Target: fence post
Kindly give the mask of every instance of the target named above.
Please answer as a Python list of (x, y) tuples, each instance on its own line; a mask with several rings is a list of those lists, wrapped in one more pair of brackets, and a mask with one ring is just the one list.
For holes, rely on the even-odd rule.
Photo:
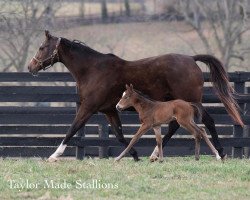
[[(239, 72), (234, 72), (238, 75), (238, 79), (234, 84), (234, 88), (236, 92), (236, 93), (241, 94), (245, 93), (245, 81), (244, 83), (241, 79), (241, 73)], [(244, 131), (243, 127), (242, 127), (239, 125), (234, 125), (234, 128), (233, 137), (243, 137)], [(234, 158), (242, 158), (243, 156), (243, 148), (241, 147), (233, 147), (233, 149), (232, 154)], [(244, 114), (244, 109), (245, 105), (244, 103), (239, 103), (239, 106), (241, 110)]]
[[(85, 155), (85, 148), (83, 147), (77, 146), (76, 149), (76, 159), (80, 160), (84, 159)], [(76, 135), (79, 137), (80, 137), (80, 141), (84, 140), (85, 136), (85, 125), (79, 130), (78, 131)], [(81, 102), (77, 102), (76, 105), (76, 114), (81, 104), (79, 103)], [(78, 95), (78, 89), (76, 85), (76, 91)]]
[[(98, 128), (99, 136), (100, 139), (104, 139), (109, 138), (109, 128), (108, 123), (102, 122), (104, 123), (99, 124)], [(109, 147), (99, 147), (99, 158), (108, 158), (109, 154)]]

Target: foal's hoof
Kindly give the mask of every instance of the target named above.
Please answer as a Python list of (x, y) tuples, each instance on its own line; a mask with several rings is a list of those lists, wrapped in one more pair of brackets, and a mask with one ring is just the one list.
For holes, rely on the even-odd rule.
[(222, 160), (221, 156), (217, 155), (216, 156), (216, 160), (219, 160), (217, 161)]
[(158, 160), (158, 157), (156, 156), (150, 156), (150, 162), (154, 162)]
[(159, 163), (162, 163), (164, 161), (163, 158), (159, 158)]
[(119, 162), (121, 158), (117, 157), (114, 159), (114, 162)]
[(50, 157), (47, 159), (47, 162), (53, 163), (51, 162), (57, 162), (58, 160), (58, 158)]

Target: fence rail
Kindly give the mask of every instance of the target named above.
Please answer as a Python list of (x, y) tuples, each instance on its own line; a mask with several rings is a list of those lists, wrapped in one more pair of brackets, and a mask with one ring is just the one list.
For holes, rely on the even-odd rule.
[[(68, 73), (40, 73), (38, 77), (34, 77), (27, 73), (0, 73), (0, 102), (5, 105), (0, 105), (0, 156), (35, 156), (46, 157), (50, 155), (61, 142), (62, 139), (74, 118), (79, 102), (79, 98), (76, 92), (76, 86), (42, 86), (43, 82), (47, 84), (52, 82), (65, 83), (74, 83), (72, 76)], [(93, 156), (105, 157), (118, 155), (124, 147), (114, 138), (103, 114), (96, 113), (89, 119), (87, 123), (70, 142), (64, 156), (76, 156), (79, 160), (88, 155)], [(208, 104), (206, 108), (215, 121), (220, 140), (227, 153), (235, 157), (241, 158), (249, 155), (249, 150), (245, 147), (250, 147), (250, 139), (247, 127), (243, 128), (235, 124), (227, 113), (224, 107), (221, 106), (220, 101), (213, 91), (212, 86), (204, 88), (203, 102)], [(242, 110), (241, 114), (245, 124), (250, 125), (249, 107), (250, 103), (250, 95), (248, 95), (250, 90), (245, 83), (250, 82), (250, 72), (235, 72), (229, 74), (230, 80), (234, 85), (235, 90), (240, 94), (237, 100)], [(185, 130), (179, 129), (173, 139), (171, 139), (164, 151), (165, 155), (189, 155), (194, 153), (194, 141)], [(120, 115), (123, 126), (123, 131), (126, 137), (130, 138), (137, 129), (140, 123), (138, 119), (138, 115), (134, 113), (125, 112)], [(135, 145), (140, 155), (149, 155), (156, 143), (153, 137), (153, 132), (150, 131)], [(75, 107), (35, 106), (21, 106), (27, 102), (36, 103), (40, 102), (57, 103), (55, 102), (75, 103)], [(201, 153), (211, 154), (209, 149), (202, 143)], [(209, 83), (209, 74), (204, 72), (204, 80)], [(163, 133), (167, 132), (168, 127), (163, 125), (162, 129)]]

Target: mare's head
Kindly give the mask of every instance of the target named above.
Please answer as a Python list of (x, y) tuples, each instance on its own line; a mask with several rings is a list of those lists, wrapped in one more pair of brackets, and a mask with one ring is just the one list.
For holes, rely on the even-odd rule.
[(132, 106), (133, 104), (136, 93), (133, 88), (133, 86), (131, 83), (130, 86), (126, 84), (126, 89), (123, 94), (120, 100), (116, 106), (116, 109), (119, 111), (121, 111), (127, 108)]
[(39, 71), (43, 69), (44, 70), (53, 65), (54, 63), (59, 61), (58, 48), (61, 38), (59, 38), (52, 36), (46, 29), (45, 34), (45, 39), (41, 44), (37, 52), (28, 65), (28, 70), (34, 75), (36, 75), (38, 72)]

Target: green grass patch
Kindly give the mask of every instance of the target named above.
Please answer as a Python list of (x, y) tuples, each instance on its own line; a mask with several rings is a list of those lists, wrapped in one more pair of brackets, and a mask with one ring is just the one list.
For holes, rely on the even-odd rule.
[[(150, 163), (148, 158), (144, 158), (139, 162), (135, 162), (128, 157), (115, 164), (113, 159), (86, 159), (82, 161), (72, 160), (62, 160), (56, 163), (48, 163), (44, 161), (35, 159), (2, 159), (0, 163), (0, 189), (1, 199), (104, 199), (196, 199), (208, 200), (215, 199), (250, 199), (250, 160), (244, 159), (228, 159), (225, 163), (219, 162), (209, 156), (202, 156), (199, 162), (194, 160), (194, 157), (181, 157), (165, 158), (164, 163)], [(37, 187), (33, 188), (36, 183)]]

